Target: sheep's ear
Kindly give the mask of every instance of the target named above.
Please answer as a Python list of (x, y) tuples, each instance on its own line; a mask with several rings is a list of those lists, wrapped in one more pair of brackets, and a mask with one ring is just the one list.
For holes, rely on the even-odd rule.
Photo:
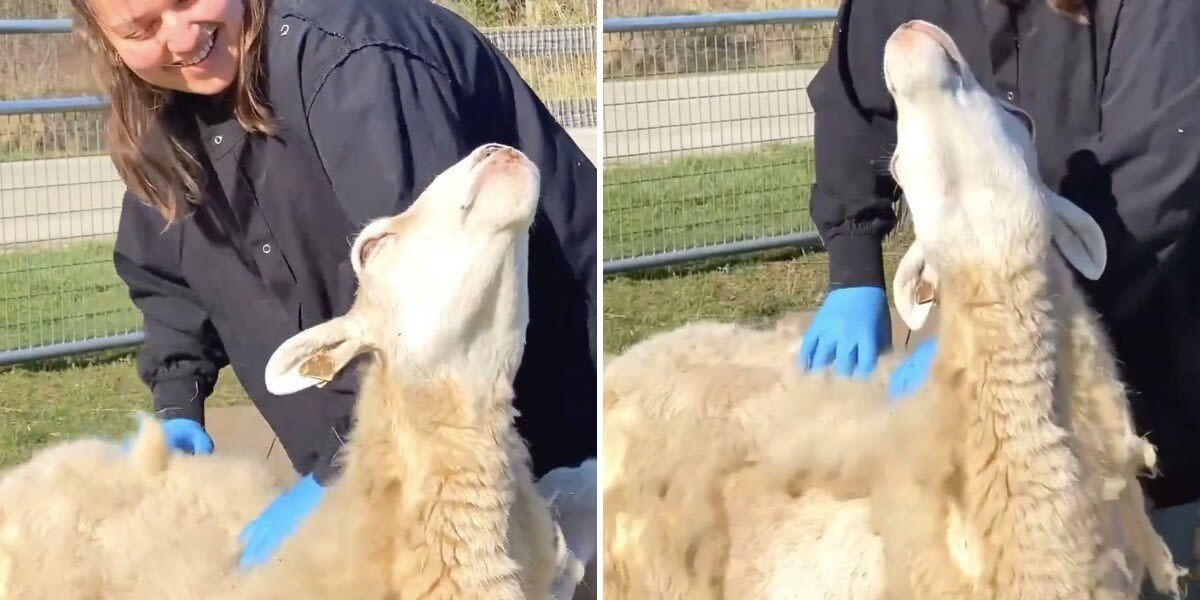
[(1107, 250), (1103, 231), (1093, 218), (1070, 201), (1052, 192), (1047, 191), (1048, 203), (1053, 219), (1051, 231), (1052, 238), (1060, 253), (1070, 265), (1090, 280), (1097, 280), (1106, 268)]
[(350, 360), (369, 349), (362, 327), (351, 315), (344, 315), (307, 329), (293, 336), (280, 345), (269, 359), (265, 369), (265, 383), (269, 392), (276, 395), (286, 395), (306, 389), (314, 385), (320, 387), (331, 381)]
[(919, 241), (915, 241), (902, 258), (898, 266), (893, 282), (894, 296), (894, 304), (901, 319), (910, 330), (919, 330), (927, 320), (936, 298), (937, 283), (936, 274), (926, 262), (923, 249)]

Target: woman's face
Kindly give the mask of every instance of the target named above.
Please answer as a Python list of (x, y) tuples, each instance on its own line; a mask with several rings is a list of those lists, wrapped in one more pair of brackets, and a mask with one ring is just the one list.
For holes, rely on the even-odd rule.
[(129, 69), (152, 85), (172, 90), (209, 95), (221, 93), (233, 83), (237, 74), (242, 33), (244, 0), (88, 0), (101, 31)]

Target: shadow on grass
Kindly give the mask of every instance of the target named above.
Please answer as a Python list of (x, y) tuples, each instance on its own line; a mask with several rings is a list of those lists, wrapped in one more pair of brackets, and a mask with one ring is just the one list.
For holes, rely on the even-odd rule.
[(632, 281), (654, 281), (722, 271), (747, 266), (789, 261), (814, 255), (824, 254), (824, 249), (817, 245), (806, 245), (755, 251), (726, 256), (701, 259), (675, 264), (605, 275), (605, 279), (626, 279)]
[[(708, 273), (720, 272), (736, 268), (796, 260), (825, 254), (825, 248), (819, 243), (802, 244), (803, 245), (747, 252), (731, 255), (694, 260), (680, 263), (605, 275), (604, 280), (622, 279), (630, 281), (657, 281)], [(910, 223), (902, 217), (892, 233), (884, 238), (883, 249), (885, 253), (897, 252), (903, 254), (914, 239)]]
[(97, 351), (82, 354), (38, 360), (0, 367), (0, 373), (19, 371), (35, 373), (60, 372), (111, 364), (126, 361), (135, 361), (140, 346), (129, 347)]

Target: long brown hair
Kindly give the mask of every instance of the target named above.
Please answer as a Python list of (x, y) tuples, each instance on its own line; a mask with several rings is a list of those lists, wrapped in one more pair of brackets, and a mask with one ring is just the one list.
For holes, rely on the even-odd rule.
[[(110, 108), (105, 121), (105, 143), (117, 170), (130, 192), (162, 214), (169, 226), (184, 217), (186, 203), (199, 204), (202, 199), (202, 180), (200, 164), (184, 142), (177, 116), (171, 110), (175, 92), (150, 85), (127, 67), (104, 35), (87, 0), (70, 0), (83, 25), (76, 27), (76, 33), (84, 39), (96, 65), (95, 71), (110, 102)], [(235, 117), (244, 130), (271, 134), (271, 115), (260, 86), (261, 73), (262, 35), (270, 0), (244, 0), (243, 32), (236, 79), (226, 93), (232, 103)]]

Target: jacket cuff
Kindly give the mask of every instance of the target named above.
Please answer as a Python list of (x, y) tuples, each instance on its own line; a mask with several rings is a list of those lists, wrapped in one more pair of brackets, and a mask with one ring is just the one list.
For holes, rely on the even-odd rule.
[(313, 466), (311, 473), (315, 482), (323, 487), (327, 487), (340, 477), (342, 470), (340, 455), (341, 446), (336, 447), (319, 455)]
[(161, 420), (177, 418), (184, 418), (192, 420), (204, 427), (204, 407), (205, 397), (201, 392), (201, 387), (198, 381), (191, 379), (170, 379), (154, 383), (152, 387), (153, 406), (154, 414)]
[(852, 287), (871, 286), (886, 288), (882, 256), (882, 239), (872, 235), (848, 235), (844, 234), (833, 237), (827, 242), (826, 247), (829, 258), (829, 290)]

